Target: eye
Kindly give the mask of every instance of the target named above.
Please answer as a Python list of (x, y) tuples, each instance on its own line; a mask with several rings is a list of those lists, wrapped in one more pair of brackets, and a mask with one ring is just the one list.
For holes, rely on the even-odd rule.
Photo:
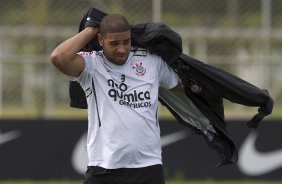
[(115, 47), (119, 44), (116, 42), (110, 42), (110, 45), (114, 47)]
[(123, 43), (125, 44), (123, 45), (128, 45), (130, 43), (130, 39), (129, 40), (125, 40)]

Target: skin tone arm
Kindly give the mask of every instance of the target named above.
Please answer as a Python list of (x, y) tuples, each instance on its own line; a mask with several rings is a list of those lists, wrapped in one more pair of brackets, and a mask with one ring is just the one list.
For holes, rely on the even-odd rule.
[(93, 39), (96, 37), (99, 31), (99, 28), (91, 27), (87, 27), (82, 31), (74, 36), (68, 39), (55, 48), (53, 52), (52, 52), (50, 56), (50, 60), (56, 68), (57, 68), (62, 72), (67, 75), (75, 77), (78, 77), (84, 69), (85, 67), (85, 63), (83, 57), (77, 54), (80, 50), (83, 47)]

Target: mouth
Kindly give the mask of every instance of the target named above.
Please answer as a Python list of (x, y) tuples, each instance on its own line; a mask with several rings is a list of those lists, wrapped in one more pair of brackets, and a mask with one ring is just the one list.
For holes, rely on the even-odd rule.
[(125, 58), (127, 56), (124, 54), (119, 54), (115, 56), (118, 58)]
[(127, 56), (125, 55), (117, 55), (116, 58), (117, 59), (121, 61), (126, 61), (127, 60)]
[(115, 60), (116, 64), (121, 65), (125, 64), (125, 63), (127, 60), (127, 56), (125, 55), (117, 55), (116, 57), (115, 55)]

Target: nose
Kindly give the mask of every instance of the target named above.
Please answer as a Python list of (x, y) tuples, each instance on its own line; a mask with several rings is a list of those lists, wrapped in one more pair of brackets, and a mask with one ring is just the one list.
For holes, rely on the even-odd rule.
[(117, 48), (117, 53), (122, 54), (128, 53), (127, 52), (127, 48), (125, 46), (121, 46)]

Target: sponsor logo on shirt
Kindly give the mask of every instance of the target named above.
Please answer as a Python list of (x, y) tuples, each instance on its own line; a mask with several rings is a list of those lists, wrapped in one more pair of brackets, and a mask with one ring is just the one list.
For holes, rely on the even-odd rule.
[(109, 79), (108, 82), (108, 86), (112, 87), (111, 88), (108, 92), (109, 97), (111, 97), (114, 101), (118, 101), (120, 105), (123, 105), (128, 106), (132, 108), (139, 108), (150, 107), (151, 105), (150, 99), (151, 101), (150, 92), (148, 91), (139, 91), (135, 90), (132, 92), (131, 93), (127, 92), (128, 86), (123, 82), (118, 84), (118, 83), (111, 79)]
[(95, 51), (87, 52), (81, 51), (77, 54), (82, 55), (90, 55), (98, 53)]
[(133, 55), (136, 56), (146, 57), (147, 55), (147, 50), (139, 49), (135, 51)]

